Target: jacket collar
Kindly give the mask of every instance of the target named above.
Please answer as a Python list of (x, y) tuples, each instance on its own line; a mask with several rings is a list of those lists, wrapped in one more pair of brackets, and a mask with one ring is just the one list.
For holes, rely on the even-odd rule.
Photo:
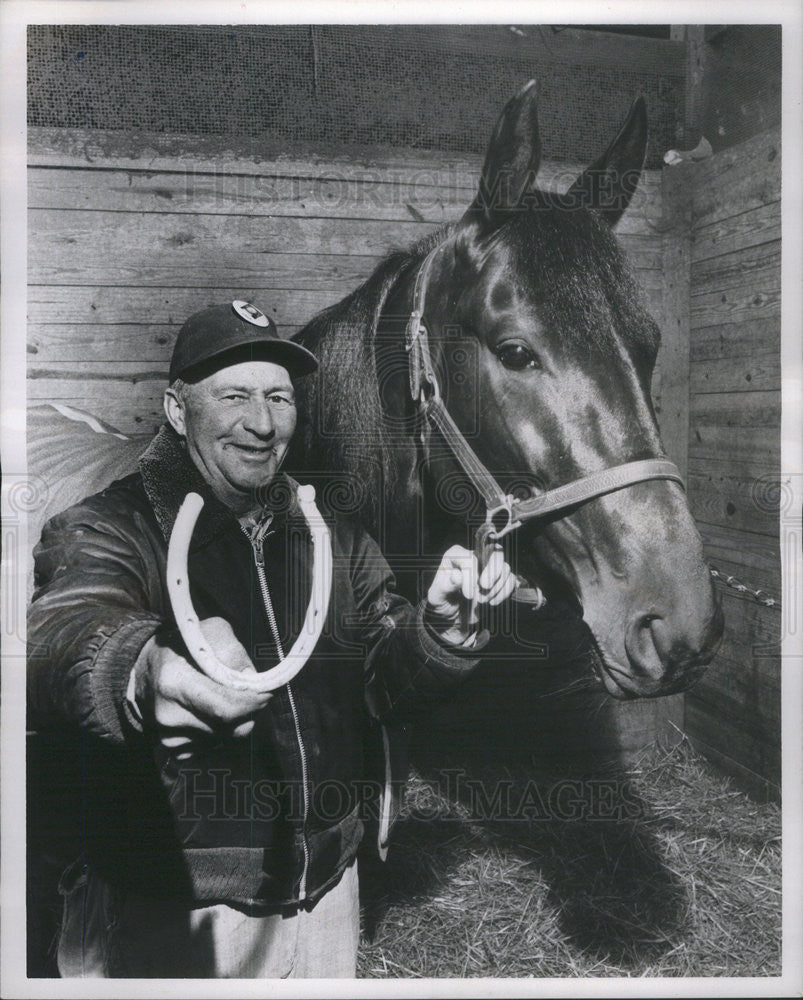
[[(191, 550), (198, 549), (225, 530), (237, 525), (237, 516), (216, 497), (188, 455), (183, 439), (167, 423), (161, 427), (140, 459), (139, 466), (144, 488), (165, 539), (169, 540), (178, 511), (188, 493), (194, 491), (202, 497), (204, 505), (193, 533)], [(279, 472), (274, 478), (264, 498), (265, 505), (274, 514), (274, 520), (286, 518), (300, 513), (296, 498), (297, 483), (285, 473)]]

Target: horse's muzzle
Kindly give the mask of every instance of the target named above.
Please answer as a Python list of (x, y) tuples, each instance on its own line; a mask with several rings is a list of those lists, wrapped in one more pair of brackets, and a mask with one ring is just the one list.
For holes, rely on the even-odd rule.
[(604, 661), (601, 672), (601, 679), (608, 692), (619, 698), (654, 697), (677, 693), (687, 689), (698, 681), (713, 658), (720, 644), (724, 628), (724, 618), (720, 604), (715, 600), (712, 615), (697, 634), (680, 635), (677, 626), (669, 624), (659, 614), (638, 615), (630, 624), (625, 635), (626, 666)]

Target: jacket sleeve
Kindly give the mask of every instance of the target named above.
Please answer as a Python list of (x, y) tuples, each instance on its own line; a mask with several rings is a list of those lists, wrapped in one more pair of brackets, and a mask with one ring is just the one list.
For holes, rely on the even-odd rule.
[(28, 701), (32, 724), (39, 727), (68, 724), (115, 743), (123, 743), (127, 729), (125, 695), (127, 681), (138, 654), (163, 621), (157, 604), (159, 585), (155, 561), (146, 554), (153, 544), (138, 513), (112, 514), (99, 502), (85, 501), (49, 521), (34, 552), (36, 588), (28, 616)]
[(478, 665), (477, 653), (487, 642), (488, 634), (482, 632), (471, 649), (463, 649), (440, 641), (425, 619), (425, 601), (414, 607), (395, 591), (395, 579), (379, 548), (370, 536), (361, 529), (356, 529), (351, 564), (351, 581), (356, 604), (360, 638), (366, 647), (365, 676), (367, 702), (371, 713), (383, 722), (401, 723), (423, 715), (428, 705), (444, 700)]

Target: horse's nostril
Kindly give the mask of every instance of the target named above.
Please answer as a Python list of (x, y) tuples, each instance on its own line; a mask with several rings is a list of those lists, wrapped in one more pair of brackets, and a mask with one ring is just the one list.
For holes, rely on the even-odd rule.
[(646, 613), (639, 619), (638, 624), (641, 628), (649, 629), (653, 621), (660, 620), (661, 616), (656, 613)]
[(649, 612), (636, 616), (626, 634), (625, 646), (630, 664), (638, 676), (650, 678), (657, 681), (663, 678), (665, 671), (665, 666), (656, 644), (656, 638), (653, 628), (653, 623), (661, 620), (661, 616), (653, 612)]

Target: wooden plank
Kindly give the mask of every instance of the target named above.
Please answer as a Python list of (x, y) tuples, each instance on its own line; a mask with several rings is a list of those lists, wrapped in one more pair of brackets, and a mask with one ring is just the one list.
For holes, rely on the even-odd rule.
[(769, 646), (780, 650), (780, 636), (768, 642), (763, 642), (750, 638), (745, 642), (730, 635), (727, 625), (722, 644), (704, 677), (708, 687), (719, 687), (730, 692), (731, 696), (745, 703), (752, 700), (760, 709), (766, 704), (766, 715), (775, 720), (780, 718), (780, 706), (775, 703), (781, 693), (781, 671), (779, 655), (766, 655), (763, 651)]
[(730, 253), (726, 253), (696, 262), (691, 270), (691, 287), (692, 295), (704, 295), (713, 291), (742, 288), (747, 285), (752, 288), (762, 288), (771, 278), (780, 279), (781, 243), (778, 239), (752, 246)]
[[(74, 245), (65, 245), (63, 236), (51, 245), (33, 233), (29, 245), (29, 282), (34, 285), (130, 285), (137, 279), (141, 285), (162, 285), (206, 288), (221, 283), (234, 287), (260, 285), (267, 288), (329, 290), (343, 297), (363, 283), (382, 260), (383, 256), (352, 253), (275, 253), (250, 246), (238, 252), (225, 237), (220, 248), (199, 242), (206, 239), (187, 227), (177, 230), (173, 240), (186, 240), (187, 250), (176, 251), (168, 246), (147, 248), (144, 238), (138, 246), (131, 246), (131, 233), (120, 233), (121, 246), (116, 249), (113, 243), (117, 235), (110, 230), (104, 254), (102, 245), (90, 249), (92, 236), (68, 237), (83, 245), (76, 257)], [(647, 268), (642, 269), (635, 258), (630, 262), (634, 277), (648, 299), (656, 296), (661, 287), (660, 254), (650, 254)], [(148, 231), (148, 217), (140, 217), (144, 232)], [(154, 243), (163, 243), (164, 236), (154, 234)]]
[(65, 278), (74, 272), (107, 266), (112, 278), (119, 270), (121, 278), (133, 278), (123, 259), (131, 254), (136, 260), (161, 259), (167, 254), (199, 261), (199, 270), (205, 272), (214, 257), (218, 256), (223, 268), (239, 270), (265, 254), (337, 254), (379, 257), (395, 246), (413, 244), (436, 227), (427, 223), (318, 218), (302, 219), (279, 217), (267, 222), (247, 216), (228, 216), (173, 214), (150, 214), (53, 210), (32, 210), (29, 214), (29, 259), (34, 270), (46, 263), (66, 270)]
[(322, 290), (280, 290), (269, 288), (264, 280), (260, 285), (228, 287), (176, 288), (51, 286), (31, 285), (28, 295), (29, 326), (28, 349), (38, 365), (46, 361), (92, 359), (150, 360), (168, 356), (179, 327), (189, 315), (207, 306), (239, 297), (254, 301), (274, 318), (279, 328), (288, 333), (295, 332), (323, 308), (340, 300), (343, 294)]
[(777, 268), (771, 268), (764, 277), (765, 281), (760, 287), (752, 286), (731, 288), (726, 291), (717, 290), (695, 295), (690, 299), (690, 321), (692, 330), (706, 327), (745, 323), (751, 324), (779, 317), (781, 308), (781, 277)]
[(698, 734), (721, 752), (729, 755), (745, 767), (775, 783), (780, 783), (781, 744), (775, 733), (777, 726), (749, 725), (749, 720), (742, 716), (736, 717), (724, 716), (718, 711), (716, 697), (704, 697), (701, 693), (699, 697), (688, 696), (685, 714), (687, 728), (694, 734)]
[[(332, 297), (339, 299), (358, 287), (368, 278), (382, 259), (381, 255), (281, 253), (263, 252), (253, 245), (239, 252), (222, 239), (219, 251), (212, 245), (199, 245), (199, 232), (185, 229), (177, 233), (176, 239), (187, 239), (186, 249), (173, 250), (158, 246), (162, 238), (155, 235), (153, 247), (129, 244), (130, 233), (121, 234), (121, 247), (114, 247), (115, 233), (110, 231), (107, 239), (98, 242), (106, 247), (105, 257), (102, 245), (90, 249), (91, 236), (76, 238), (82, 245), (78, 256), (73, 256), (72, 247), (57, 243), (52, 248), (34, 239), (30, 244), (29, 280), (32, 285), (72, 286), (76, 285), (163, 286), (205, 289), (219, 285), (290, 290), (315, 289), (332, 293)], [(147, 232), (147, 219), (143, 219), (143, 229)]]
[[(158, 362), (167, 368), (180, 323), (173, 325), (143, 325), (136, 323), (114, 325), (45, 323), (30, 326), (27, 341), (27, 350), (30, 364), (47, 367), (62, 362), (87, 362), (108, 361), (137, 362), (144, 364)], [(277, 326), (282, 336), (291, 337), (301, 326), (284, 326)]]
[(774, 241), (758, 247), (751, 247), (694, 264), (691, 269), (691, 329), (705, 327), (760, 322), (779, 315), (781, 295), (780, 242)]
[[(422, 221), (440, 224), (458, 219), (472, 199), (474, 189), (444, 176), (440, 185), (419, 183), (416, 174), (400, 171), (396, 180), (374, 181), (369, 177), (338, 176), (334, 164), (312, 177), (244, 173), (234, 175), (206, 173), (199, 170), (165, 171), (30, 168), (28, 178), (29, 208), (86, 210), (147, 213), (241, 215), (264, 217), (303, 217), (354, 218), (390, 221)], [(432, 171), (434, 181), (439, 181), (437, 172)]]
[[(398, 183), (400, 177), (410, 184), (432, 185), (433, 174), (439, 178), (438, 185), (457, 185), (473, 192), (484, 160), (480, 154), (420, 150), (409, 148), (293, 142), (239, 135), (225, 135), (161, 133), (138, 129), (133, 137), (130, 131), (74, 128), (46, 128), (33, 126), (28, 129), (28, 167), (43, 167), (139, 170), (149, 172), (208, 172), (216, 174), (326, 178)], [(568, 164), (556, 164), (555, 169), (566, 172)]]
[(734, 206), (737, 213), (729, 217), (715, 221), (706, 226), (695, 225), (692, 237), (691, 258), (694, 263), (778, 240), (781, 236), (781, 202), (779, 200), (745, 211), (740, 211), (738, 206)]
[(693, 689), (694, 700), (700, 705), (706, 705), (721, 718), (729, 719), (737, 732), (742, 732), (746, 729), (764, 735), (767, 740), (776, 743), (780, 742), (781, 702), (780, 683), (772, 685), (765, 679), (758, 682), (751, 674), (749, 663), (744, 656), (738, 661), (715, 660)]
[(46, 401), (55, 400), (84, 409), (127, 434), (154, 433), (164, 420), (162, 400), (166, 379), (156, 378), (133, 382), (129, 379), (104, 379), (95, 381), (41, 378), (29, 380), (27, 384), (28, 399), (32, 401)]
[[(310, 176), (289, 176), (278, 172), (227, 174), (199, 168), (164, 171), (86, 167), (79, 169), (32, 167), (28, 173), (29, 208), (135, 212), (142, 213), (245, 215), (264, 217), (315, 217), (427, 222), (437, 225), (458, 220), (471, 202), (478, 182), (478, 173), (470, 175), (433, 167), (399, 170), (394, 178), (388, 171), (384, 180), (376, 180), (367, 169), (360, 174), (336, 164), (317, 164)], [(638, 187), (619, 232), (625, 236), (659, 246), (660, 241), (648, 226), (648, 219), (660, 213), (660, 189), (649, 179)], [(575, 170), (548, 164), (539, 175), (542, 187), (564, 190), (576, 176)]]
[[(776, 607), (767, 607), (751, 599), (747, 599), (721, 582), (717, 582), (716, 588), (721, 600), (725, 621), (723, 643), (713, 662), (718, 663), (721, 658), (748, 665), (755, 677), (775, 687), (780, 687), (781, 663), (779, 655), (783, 624), (781, 611)], [(773, 594), (776, 599), (781, 595)]]
[(780, 357), (781, 328), (779, 315), (765, 318), (750, 320), (738, 323), (728, 323), (696, 328), (690, 344), (690, 357), (692, 362), (716, 361), (729, 359), (750, 358), (753, 353), (765, 356), (775, 353)]
[(685, 477), (688, 456), (689, 414), (688, 370), (690, 345), (689, 302), (690, 263), (689, 258), (689, 231), (691, 220), (689, 199), (679, 176), (666, 169), (663, 176), (662, 203), (665, 218), (671, 218), (672, 225), (667, 227), (662, 237), (664, 266), (660, 288), (661, 294), (658, 317), (662, 335), (660, 351), (659, 387), (657, 393), (659, 410), (658, 421), (664, 446)]
[[(778, 540), (765, 536), (732, 528), (728, 528), (698, 523), (698, 528), (702, 537), (707, 561), (721, 571), (734, 576), (752, 589), (765, 591), (775, 598), (782, 596), (781, 575)], [(741, 603), (752, 600), (735, 592), (727, 591), (727, 599)]]
[(28, 290), (29, 323), (32, 329), (52, 323), (56, 317), (66, 325), (88, 324), (105, 326), (117, 324), (131, 325), (134, 321), (145, 326), (170, 326), (177, 330), (188, 316), (206, 307), (239, 298), (253, 301), (280, 325), (299, 326), (309, 321), (317, 312), (339, 300), (340, 296), (331, 292), (312, 290), (274, 290), (260, 286), (212, 287), (201, 289), (183, 288), (30, 286)]
[(734, 211), (744, 212), (779, 200), (781, 195), (781, 142), (780, 129), (772, 129), (733, 147), (719, 152), (710, 159), (693, 165), (693, 215), (695, 228), (698, 229), (734, 215)]
[(678, 733), (683, 724), (684, 698), (681, 694), (655, 699), (646, 699), (616, 703), (611, 715), (611, 723), (616, 735), (616, 745), (621, 760), (625, 763), (630, 763), (643, 753), (645, 747), (657, 742), (667, 747), (679, 741)]
[(771, 740), (767, 730), (742, 730), (735, 727), (730, 719), (721, 719), (715, 707), (688, 694), (686, 703), (685, 722), (687, 730), (694, 736), (699, 736), (707, 743), (751, 770), (780, 786), (780, 743)]
[(664, 253), (661, 241), (650, 235), (633, 234), (619, 235), (619, 241), (623, 248), (631, 268), (639, 272), (650, 270), (663, 272), (664, 264)]
[(134, 384), (139, 382), (168, 379), (168, 365), (159, 365), (145, 366), (139, 360), (130, 361), (114, 360), (116, 361), (86, 362), (77, 361), (59, 363), (57, 367), (52, 368), (42, 367), (34, 363), (29, 364), (27, 375), (29, 380), (71, 380), (78, 383), (89, 383), (112, 379), (123, 379)]
[(762, 743), (767, 747), (780, 747), (780, 693), (776, 690), (771, 692), (769, 697), (764, 698), (762, 707), (753, 699), (742, 700), (739, 691), (735, 691), (730, 685), (727, 689), (719, 684), (707, 683), (704, 677), (689, 694), (689, 699), (698, 709), (716, 717), (719, 723), (731, 729), (733, 743), (739, 743), (746, 738)]
[(761, 393), (746, 393), (698, 394), (693, 397), (691, 403), (691, 416), (702, 424), (715, 424), (732, 428), (780, 427), (781, 403), (781, 394), (777, 391), (766, 391)]
[(758, 427), (754, 429), (743, 428), (736, 432), (731, 428), (721, 425), (705, 425), (692, 418), (690, 424), (689, 461), (710, 459), (715, 460), (726, 455), (733, 455), (736, 461), (749, 468), (755, 469), (758, 476), (771, 469), (777, 469), (780, 464), (780, 434), (777, 427)]
[(726, 528), (731, 527), (777, 538), (779, 529), (779, 513), (776, 505), (768, 502), (767, 480), (753, 475), (736, 474), (730, 462), (724, 462), (714, 469), (709, 461), (696, 459), (691, 462), (686, 478), (688, 501), (692, 513), (696, 520)]
[(685, 113), (683, 123), (683, 139), (693, 141), (692, 137), (700, 134), (704, 95), (704, 82), (708, 57), (708, 51), (705, 46), (704, 25), (686, 25), (684, 34), (686, 71), (685, 76)]
[(659, 313), (663, 303), (663, 276), (660, 270), (638, 268), (633, 270), (633, 275), (644, 296), (645, 305), (652, 314)]
[(770, 657), (761, 655), (754, 657), (743, 648), (739, 649), (734, 642), (726, 637), (716, 656), (698, 683), (708, 692), (722, 691), (723, 697), (731, 699), (733, 703), (751, 707), (752, 712), (769, 726), (776, 726), (780, 723), (782, 691), (779, 656)]
[(764, 461), (754, 462), (732, 450), (729, 454), (690, 457), (689, 464), (690, 474), (703, 475), (708, 472), (716, 476), (732, 477), (736, 480), (754, 484), (757, 498), (763, 492), (767, 494), (767, 499), (760, 502), (768, 504), (770, 509), (775, 510), (779, 479), (779, 468), (770, 455), (765, 456)]
[(722, 772), (732, 778), (737, 786), (757, 801), (779, 803), (781, 799), (781, 789), (780, 754), (775, 761), (772, 781), (747, 767), (726, 753), (714, 747), (704, 737), (705, 729), (703, 735), (690, 732), (687, 727), (686, 735), (695, 751), (707, 758)]
[[(395, 246), (412, 244), (435, 228), (433, 224), (368, 220), (277, 217), (267, 222), (259, 217), (174, 214), (151, 214), (49, 210), (29, 212), (29, 281), (33, 284), (131, 284), (196, 287), (251, 285), (264, 284), (263, 275), (269, 279), (265, 287), (334, 289), (345, 295), (369, 275), (382, 256)], [(648, 269), (636, 273), (644, 289), (660, 288), (661, 278), (653, 255)]]
[[(229, 175), (271, 178), (279, 177), (384, 184), (463, 191), (470, 199), (476, 191), (484, 157), (478, 154), (420, 150), (411, 148), (348, 145), (339, 147), (331, 143), (295, 143), (242, 136), (154, 133), (138, 129), (134, 142), (130, 132), (89, 129), (29, 127), (28, 132), (28, 166), (104, 170), (142, 171), (149, 174), (163, 173)], [(538, 185), (547, 189), (566, 190), (587, 164), (544, 159), (539, 166)], [(660, 191), (661, 171), (649, 170), (643, 172), (630, 208), (650, 204)]]
[(780, 352), (777, 347), (765, 353), (755, 352), (753, 356), (745, 357), (728, 357), (716, 359), (690, 362), (689, 371), (689, 385), (692, 393), (718, 393), (781, 390), (781, 365)]
[(689, 458), (701, 459), (707, 457), (720, 458), (733, 456), (743, 463), (754, 463), (757, 476), (779, 467), (780, 451), (780, 393), (768, 391), (746, 393), (697, 394), (691, 398)]

